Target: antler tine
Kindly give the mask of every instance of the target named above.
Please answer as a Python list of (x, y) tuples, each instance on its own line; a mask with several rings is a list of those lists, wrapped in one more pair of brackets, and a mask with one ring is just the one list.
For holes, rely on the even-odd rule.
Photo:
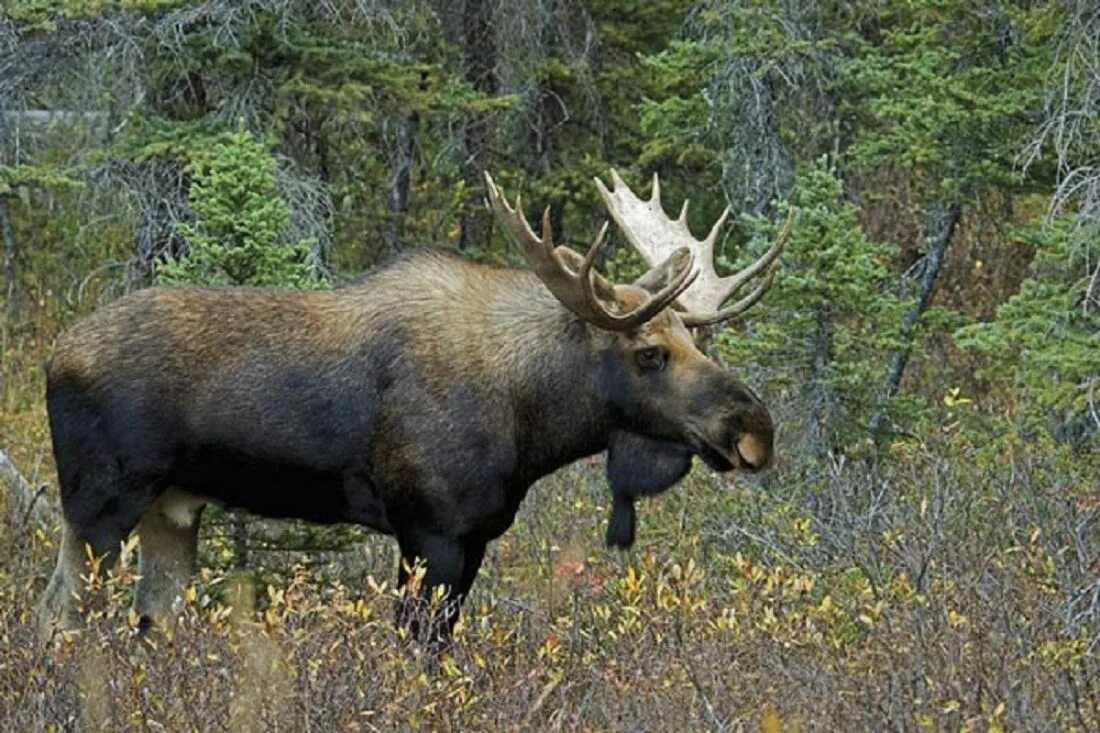
[(544, 237), (539, 239), (522, 212), (521, 196), (517, 194), (515, 206), (510, 205), (506, 197), (488, 172), (484, 172), (490, 206), (508, 234), (511, 241), (519, 247), (525, 258), (539, 277), (545, 281), (546, 277), (553, 277), (555, 273), (561, 270), (561, 266), (554, 254), (552, 239), (546, 236), (547, 230), (545, 213), (543, 223)]
[[(730, 206), (726, 206), (715, 222), (707, 236), (703, 241), (701, 249), (701, 256), (704, 256), (708, 262), (712, 262), (714, 247), (722, 228), (725, 224), (731, 212)], [(687, 205), (688, 201), (685, 201), (684, 208), (686, 214)]]
[(740, 288), (753, 277), (766, 268), (777, 258), (784, 246), (789, 236), (793, 220), (793, 207), (788, 211), (788, 216), (779, 236), (769, 249), (759, 258), (751, 264), (733, 275), (725, 277), (720, 280), (727, 292), (727, 298)]
[[(599, 276), (594, 270), (595, 261), (606, 239), (608, 223), (604, 222), (575, 273), (564, 261), (562, 251), (573, 252), (566, 247), (554, 247), (552, 241), (552, 227), (549, 208), (544, 210), (542, 225), (542, 239), (537, 236), (524, 216), (518, 196), (515, 207), (511, 206), (488, 172), (485, 175), (490, 206), (514, 243), (520, 248), (532, 269), (559, 301), (581, 319), (607, 330), (620, 331), (630, 330), (650, 320), (674, 301), (694, 281), (693, 256), (685, 247), (669, 255), (678, 259), (671, 264), (678, 267), (675, 275), (662, 290), (631, 312), (622, 315), (614, 314), (595, 292), (594, 282)], [(571, 257), (580, 257), (575, 252)]]
[(608, 226), (608, 222), (604, 221), (585, 255), (577, 274), (586, 305), (592, 313), (609, 314), (604, 306), (600, 302), (594, 291), (592, 274), (596, 258), (605, 241)]
[(747, 267), (731, 276), (719, 280), (720, 303), (728, 298), (752, 278), (766, 268), (765, 278), (753, 291), (730, 306), (720, 309), (715, 308), (704, 312), (687, 311), (681, 315), (685, 325), (695, 327), (715, 324), (735, 317), (746, 311), (760, 299), (770, 286), (774, 278), (775, 262), (789, 237), (792, 228), (794, 216), (794, 208), (790, 206), (787, 218), (776, 240), (764, 254)]
[(690, 312), (681, 313), (681, 318), (685, 326), (692, 327), (699, 327), (711, 325), (731, 319), (747, 310), (761, 299), (770, 286), (774, 277), (774, 267), (768, 269), (764, 280), (752, 292), (729, 307), (707, 314), (698, 314)]

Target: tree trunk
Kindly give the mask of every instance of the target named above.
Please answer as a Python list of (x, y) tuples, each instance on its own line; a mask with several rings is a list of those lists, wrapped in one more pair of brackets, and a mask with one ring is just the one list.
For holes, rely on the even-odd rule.
[(877, 439), (884, 426), (885, 418), (885, 405), (898, 391), (911, 351), (919, 320), (930, 305), (947, 252), (962, 210), (961, 202), (956, 201), (936, 203), (926, 211), (925, 225), (927, 250), (924, 261), (917, 300), (903, 318), (900, 333), (901, 346), (893, 354), (883, 389), (881, 390), (878, 407), (870, 422), (869, 429), (873, 438)]
[[(461, 249), (484, 246), (488, 243), (489, 225), (487, 214), (479, 204), (484, 196), (482, 172), (489, 168), (493, 129), (493, 117), (490, 112), (473, 113), (462, 131), (465, 155), (464, 178), (468, 197), (462, 219), (459, 245)], [(466, 78), (479, 93), (490, 96), (497, 92), (496, 71), (497, 53), (492, 24), (493, 18), (493, 3), (489, 0), (466, 0), (463, 12), (463, 52)]]
[(808, 430), (812, 448), (819, 457), (824, 457), (828, 451), (828, 425), (832, 418), (830, 406), (832, 396), (827, 384), (827, 371), (832, 358), (832, 336), (829, 326), (828, 315), (824, 307), (819, 307), (815, 314), (815, 330), (813, 340), (813, 359), (810, 378), (810, 410)]
[(396, 152), (387, 204), (388, 212), (388, 219), (384, 233), (384, 237), (389, 254), (394, 255), (403, 249), (402, 226), (407, 206), (416, 141), (415, 136), (416, 115), (403, 118), (399, 123), (396, 138)]
[(17, 310), (17, 295), (15, 277), (15, 267), (16, 245), (10, 219), (10, 215), (7, 196), (0, 195), (0, 235), (3, 241), (3, 257), (2, 262), (4, 291), (7, 301), (7, 317), (13, 317)]
[[(529, 124), (531, 135), (530, 144), (535, 153), (535, 173), (537, 177), (546, 177), (560, 167), (559, 131), (566, 117), (559, 94), (549, 85), (543, 82), (535, 90), (536, 100), (533, 106), (533, 118)], [(563, 220), (564, 201), (552, 201), (550, 205), (551, 211), (551, 225), (554, 241), (564, 242)], [(603, 266), (610, 251), (606, 248), (600, 254), (600, 259), (597, 264)], [(554, 39), (550, 37), (545, 44), (548, 48), (552, 47)]]

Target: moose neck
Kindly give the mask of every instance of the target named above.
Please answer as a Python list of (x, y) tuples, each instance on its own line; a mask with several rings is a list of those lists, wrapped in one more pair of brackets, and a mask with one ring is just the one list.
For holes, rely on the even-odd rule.
[[(519, 458), (517, 477), (524, 483), (528, 483), (570, 462), (606, 449), (611, 428), (611, 421), (606, 402), (599, 389), (599, 334), (568, 311), (532, 276), (524, 273), (515, 294), (517, 299), (513, 306), (500, 311), (502, 331), (512, 334), (499, 354), (499, 363), (507, 366), (516, 415), (516, 439)], [(502, 301), (509, 300), (508, 294), (501, 294)]]
[[(489, 426), (494, 435), (511, 434), (515, 450), (512, 477), (516, 490), (524, 490), (536, 479), (572, 461), (605, 450), (611, 427), (606, 400), (600, 391), (600, 344), (608, 337), (567, 310), (531, 271), (490, 268), (436, 253), (421, 253), (382, 271), (360, 285), (356, 292), (372, 302), (358, 311), (371, 319), (392, 319), (402, 330), (407, 366), (422, 378), (446, 374), (438, 389), (452, 389), (456, 382), (479, 396), (487, 414), (505, 421)], [(378, 322), (354, 325), (360, 332), (379, 332)], [(409, 313), (415, 313), (416, 327), (409, 327)]]

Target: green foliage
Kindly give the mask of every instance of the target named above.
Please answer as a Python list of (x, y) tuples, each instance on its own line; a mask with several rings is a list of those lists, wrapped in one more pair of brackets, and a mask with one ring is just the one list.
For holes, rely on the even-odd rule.
[(129, 119), (125, 134), (112, 144), (90, 154), (94, 160), (103, 159), (122, 158), (139, 165), (154, 162), (166, 162), (185, 166), (192, 158), (194, 151), (201, 151), (223, 141), (223, 136), (227, 134), (223, 125), (212, 119), (184, 120), (174, 120), (151, 114), (135, 113)]
[[(860, 229), (854, 205), (844, 199), (842, 182), (824, 159), (807, 168), (796, 179), (789, 203), (798, 213), (773, 284), (764, 301), (753, 313), (752, 326), (746, 333), (719, 332), (719, 345), (726, 358), (739, 366), (760, 365), (773, 389), (794, 389), (800, 402), (817, 403), (818, 409), (808, 411), (834, 442), (857, 438), (873, 404), (875, 392), (889, 349), (893, 347), (905, 302), (889, 290), (893, 278), (886, 266), (894, 248), (868, 239)], [(779, 226), (762, 217), (745, 219), (761, 242), (771, 242), (778, 235)]]
[(825, 154), (836, 153), (837, 123), (832, 89), (839, 48), (833, 29), (826, 24), (834, 10), (819, 4), (793, 4), (762, 0), (704, 0), (695, 6), (685, 26), (686, 40), (675, 42), (662, 52), (645, 58), (646, 70), (652, 79), (641, 111), (646, 140), (643, 161), (676, 166), (704, 179), (704, 188), (718, 192), (712, 182), (720, 182), (723, 195), (735, 209), (762, 212), (770, 200), (785, 196), (795, 169)]
[(667, 162), (680, 167), (705, 168), (718, 163), (713, 154), (713, 141), (707, 138), (705, 126), (709, 111), (706, 87), (709, 75), (708, 67), (716, 62), (720, 56), (717, 49), (696, 41), (681, 41), (670, 44), (669, 48), (644, 59), (644, 68), (653, 80), (651, 94), (641, 105), (641, 126), (644, 142), (638, 162), (642, 167)]
[(149, 14), (181, 8), (189, 4), (191, 0), (5, 0), (4, 13), (23, 32), (56, 32), (59, 24), (72, 19), (98, 18), (107, 13), (122, 11), (143, 14)]
[(1037, 249), (1030, 276), (1023, 284), (1019, 292), (1002, 305), (992, 321), (964, 327), (955, 333), (960, 345), (991, 357), (981, 374), (985, 379), (1012, 384), (1021, 403), (1020, 420), (1028, 429), (1051, 428), (1062, 438), (1077, 442), (1100, 436), (1100, 424), (1096, 423), (1100, 388), (1100, 312), (1090, 300), (1088, 289), (1096, 285), (1087, 268), (1096, 268), (1095, 235), (1077, 230), (1071, 217), (1062, 217), (1046, 227), (1021, 231), (1021, 239)]
[(1022, 41), (1019, 14), (1010, 3), (991, 3), (982, 14), (972, 12), (968, 4), (950, 0), (923, 0), (911, 3), (891, 3), (880, 6), (876, 15), (882, 31), (872, 36), (851, 34), (846, 39), (853, 51), (839, 67), (839, 91), (855, 137), (848, 153), (854, 163), (866, 170), (892, 164), (908, 172), (931, 197), (945, 199), (969, 194), (982, 185), (1014, 186), (1020, 182), (1013, 160), (1019, 152), (1019, 137), (1028, 124), (1027, 111), (1035, 107), (1039, 88), (1035, 49)]
[(49, 165), (18, 165), (12, 166), (0, 164), (0, 196), (13, 194), (20, 187), (33, 188), (66, 188), (80, 186), (79, 181)]
[(263, 146), (244, 130), (226, 135), (207, 150), (195, 151), (186, 172), (191, 176), (189, 200), (196, 217), (194, 221), (181, 223), (178, 228), (190, 245), (185, 257), (162, 260), (157, 269), (157, 280), (166, 284), (248, 285), (263, 286), (318, 287), (324, 286), (315, 263), (311, 262), (309, 241), (281, 242), (289, 221), (289, 209), (276, 188), (274, 161)]

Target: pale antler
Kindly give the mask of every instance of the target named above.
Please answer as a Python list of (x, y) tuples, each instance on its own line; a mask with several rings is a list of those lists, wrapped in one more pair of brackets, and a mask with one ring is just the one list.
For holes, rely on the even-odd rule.
[(689, 286), (694, 278), (693, 255), (687, 248), (680, 248), (670, 254), (675, 273), (660, 291), (653, 295), (631, 312), (621, 315), (611, 312), (594, 291), (592, 267), (606, 236), (608, 223), (604, 222), (578, 269), (574, 271), (567, 263), (568, 258), (560, 252), (569, 248), (553, 246), (549, 207), (544, 212), (541, 239), (533, 232), (522, 211), (519, 197), (512, 207), (487, 171), (485, 175), (490, 206), (514, 243), (520, 248), (533, 271), (562, 304), (583, 320), (604, 329), (615, 331), (631, 330), (650, 320), (667, 307)]
[(772, 272), (770, 268), (765, 278), (750, 294), (725, 308), (720, 308), (734, 293), (776, 260), (789, 236), (793, 217), (793, 208), (789, 211), (787, 220), (776, 242), (759, 258), (741, 271), (726, 277), (719, 277), (714, 267), (714, 246), (721, 229), (730, 214), (729, 207), (725, 209), (704, 239), (698, 240), (690, 232), (687, 222), (688, 200), (684, 201), (679, 217), (675, 221), (669, 218), (661, 205), (659, 177), (654, 173), (650, 199), (643, 201), (632, 192), (616, 171), (612, 170), (612, 190), (608, 189), (598, 177), (594, 181), (610, 213), (634, 248), (651, 267), (660, 261), (672, 250), (687, 247), (695, 254), (695, 266), (699, 276), (692, 285), (679, 296), (678, 301), (687, 311), (681, 315), (686, 326), (700, 326), (721, 322), (742, 313), (758, 301), (771, 284)]

